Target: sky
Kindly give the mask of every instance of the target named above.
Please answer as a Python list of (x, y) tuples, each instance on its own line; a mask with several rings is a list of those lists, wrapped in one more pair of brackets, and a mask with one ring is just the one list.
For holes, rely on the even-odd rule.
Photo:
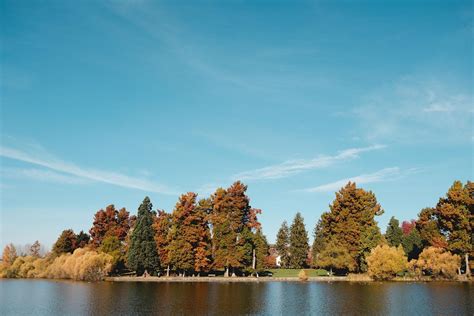
[(0, 156), (1, 248), (10, 242), (22, 245), (38, 240), (49, 248), (63, 229), (90, 230), (94, 212), (111, 204), (135, 214), (144, 196), (150, 196), (155, 209), (173, 210), (180, 194), (191, 191), (207, 198), (217, 187), (228, 187), (237, 179), (247, 184), (252, 206), (263, 210), (260, 220), (270, 243), (284, 219), (290, 223), (298, 210), (303, 215), (310, 237), (321, 214), (328, 210), (337, 190), (350, 180), (374, 192), (385, 213), (376, 219), (383, 232), (391, 215), (401, 220), (414, 219), (422, 208), (435, 205), (455, 180), (474, 180), (473, 67), (474, 11), (472, 1), (140, 1), (1, 1)]

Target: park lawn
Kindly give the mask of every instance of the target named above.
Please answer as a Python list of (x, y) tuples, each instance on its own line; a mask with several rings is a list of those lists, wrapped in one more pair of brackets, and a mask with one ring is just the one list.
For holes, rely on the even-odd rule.
[[(273, 277), (298, 277), (298, 273), (302, 270), (300, 269), (271, 269), (267, 271), (269, 271), (273, 273)], [(304, 269), (307, 273), (308, 277), (312, 277), (325, 276), (329, 275), (327, 271), (323, 269)]]

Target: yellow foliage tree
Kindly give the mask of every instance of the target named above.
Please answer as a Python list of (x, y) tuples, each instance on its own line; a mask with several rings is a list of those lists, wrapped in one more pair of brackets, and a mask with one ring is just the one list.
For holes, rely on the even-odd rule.
[(411, 260), (409, 264), (410, 269), (416, 276), (420, 277), (426, 275), (436, 278), (442, 278), (451, 279), (455, 278), (458, 270), (459, 270), (461, 262), (461, 257), (457, 255), (454, 255), (444, 249), (435, 247), (430, 247), (425, 249), (424, 249), (417, 260)]
[(367, 257), (368, 269), (368, 273), (371, 278), (378, 280), (386, 280), (393, 279), (398, 273), (402, 272), (407, 269), (408, 263), (407, 258), (402, 247), (401, 246), (395, 247), (391, 247), (387, 245), (380, 245), (371, 250), (371, 254)]

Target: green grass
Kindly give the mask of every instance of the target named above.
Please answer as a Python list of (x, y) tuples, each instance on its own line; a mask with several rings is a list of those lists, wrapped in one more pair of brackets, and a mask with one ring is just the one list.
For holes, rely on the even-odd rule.
[[(298, 277), (298, 273), (300, 272), (300, 269), (271, 269), (267, 271), (269, 271), (273, 273), (273, 277)], [(321, 269), (304, 269), (307, 273), (308, 277), (327, 276), (328, 274), (329, 273), (325, 270)]]

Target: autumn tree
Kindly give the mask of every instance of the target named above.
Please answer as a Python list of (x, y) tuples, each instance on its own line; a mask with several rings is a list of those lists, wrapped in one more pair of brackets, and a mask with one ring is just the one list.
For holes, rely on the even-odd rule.
[(410, 261), (409, 266), (412, 271), (419, 277), (426, 275), (435, 278), (444, 278), (451, 279), (455, 278), (460, 266), (461, 259), (458, 255), (454, 255), (444, 249), (436, 247), (428, 247), (422, 251), (418, 259)]
[(120, 241), (124, 241), (126, 237), (131, 226), (131, 219), (128, 211), (124, 208), (116, 210), (114, 205), (108, 205), (105, 210), (101, 209), (94, 216), (93, 227), (89, 230), (92, 240), (92, 246), (99, 247), (106, 236), (112, 235), (117, 237)]
[(371, 253), (367, 256), (368, 272), (369, 276), (377, 280), (389, 280), (394, 278), (398, 274), (402, 272), (407, 269), (408, 261), (402, 246), (397, 247), (386, 245), (380, 245), (371, 250)]
[(153, 227), (155, 231), (155, 237), (154, 237), (156, 244), (158, 254), (160, 259), (160, 263), (163, 268), (166, 267), (167, 269), (167, 276), (169, 276), (170, 265), (169, 256), (169, 245), (171, 241), (171, 236), (170, 232), (171, 230), (172, 218), (171, 214), (167, 213), (163, 210), (159, 210), (154, 222)]
[(349, 271), (354, 271), (357, 266), (357, 262), (351, 255), (349, 251), (345, 246), (340, 244), (337, 239), (331, 238), (322, 245), (320, 250), (313, 259), (313, 261), (316, 267), (322, 268), (330, 270), (330, 274), (332, 275), (334, 270), (338, 273), (345, 273)]
[(34, 257), (40, 257), (40, 254), (41, 246), (38, 240), (37, 240), (30, 246), (29, 253), (30, 255)]
[(112, 272), (117, 273), (125, 269), (125, 263), (126, 259), (125, 254), (126, 256), (125, 250), (121, 242), (116, 235), (109, 235), (103, 239), (99, 250), (105, 253), (110, 255), (113, 259), (111, 263), (112, 264), (111, 269)]
[(446, 241), (442, 235), (440, 231), (436, 217), (436, 213), (434, 208), (425, 208), (420, 211), (416, 225), (416, 227), (420, 234), (424, 248), (432, 246), (439, 248), (445, 248), (447, 245)]
[(416, 220), (412, 219), (411, 221), (403, 221), (401, 227), (403, 234), (403, 235), (407, 235), (415, 228), (416, 224)]
[(286, 221), (284, 221), (281, 226), (277, 234), (277, 238), (275, 247), (279, 255), (280, 255), (281, 265), (282, 268), (286, 268), (289, 267), (289, 229)]
[(289, 248), (289, 253), (290, 255), (289, 260), (289, 264), (291, 268), (302, 268), (306, 266), (306, 261), (308, 257), (308, 251), (309, 247), (308, 242), (308, 234), (305, 227), (304, 220), (299, 211), (296, 215), (290, 228), (290, 232), (289, 241), (290, 241)]
[(190, 192), (181, 196), (172, 214), (172, 222), (170, 231), (171, 241), (168, 247), (170, 262), (174, 269), (181, 271), (185, 274), (188, 271), (204, 272), (209, 270), (211, 259), (210, 233), (207, 219), (211, 205), (209, 200), (201, 200), (197, 206), (196, 201), (197, 194)]
[(473, 249), (473, 244), (472, 235), (474, 216), (473, 210), (474, 200), (474, 183), (468, 181), (465, 186), (459, 181), (455, 181), (448, 191), (446, 197), (440, 198), (435, 210), (435, 215), (440, 230), (447, 243), (447, 248), (450, 252), (465, 257), (466, 274), (470, 274), (469, 267), (469, 255)]
[(465, 186), (459, 181), (455, 181), (448, 191), (445, 197), (440, 198), (435, 208), (426, 208), (421, 211), (417, 223), (417, 229), (419, 229), (424, 245), (447, 249), (453, 253), (464, 257), (464, 265), (466, 269), (466, 274), (470, 275), (469, 262), (469, 256), (474, 249), (473, 245), (474, 207), (474, 184), (469, 180)]
[(402, 239), (403, 233), (402, 229), (399, 226), (399, 222), (396, 218), (392, 216), (388, 224), (387, 229), (385, 234), (386, 242), (387, 240), (389, 246), (391, 246), (396, 247), (402, 243)]
[(253, 233), (260, 225), (256, 217), (261, 211), (250, 206), (250, 201), (246, 194), (247, 186), (238, 180), (227, 189), (218, 188), (212, 197), (213, 208), (210, 217), (213, 235), (212, 251), (214, 260), (214, 266), (219, 269), (223, 267), (226, 271), (224, 275), (228, 276), (230, 270), (247, 268), (251, 265), (252, 251)]
[(7, 266), (10, 266), (15, 260), (18, 257), (17, 252), (15, 246), (11, 243), (7, 245), (4, 248), (2, 255), (2, 263)]
[(52, 251), (57, 255), (59, 255), (63, 253), (73, 253), (73, 252), (77, 247), (77, 236), (72, 229), (66, 229), (68, 230), (63, 230), (61, 234), (53, 246)]
[(139, 276), (146, 271), (151, 274), (155, 274), (159, 270), (160, 266), (159, 257), (157, 252), (155, 240), (154, 241), (155, 232), (153, 228), (155, 213), (152, 209), (152, 204), (149, 198), (146, 196), (142, 203), (138, 209), (138, 214), (135, 226), (130, 237), (130, 243), (127, 255), (127, 264), (131, 269), (136, 271)]
[(212, 210), (212, 203), (211, 199), (200, 199), (194, 210), (194, 221), (192, 222), (192, 226), (194, 238), (193, 239), (194, 265), (194, 271), (199, 272), (208, 272), (212, 266), (212, 242), (209, 224), (209, 216)]
[(355, 183), (350, 182), (336, 193), (336, 198), (329, 207), (330, 211), (323, 214), (321, 218), (321, 238), (325, 240), (335, 238), (338, 244), (348, 250), (351, 256), (357, 263), (354, 270), (359, 271), (365, 271), (366, 267), (365, 257), (370, 253), (370, 250), (378, 244), (382, 237), (374, 217), (383, 214), (383, 210), (372, 192), (356, 187)]

